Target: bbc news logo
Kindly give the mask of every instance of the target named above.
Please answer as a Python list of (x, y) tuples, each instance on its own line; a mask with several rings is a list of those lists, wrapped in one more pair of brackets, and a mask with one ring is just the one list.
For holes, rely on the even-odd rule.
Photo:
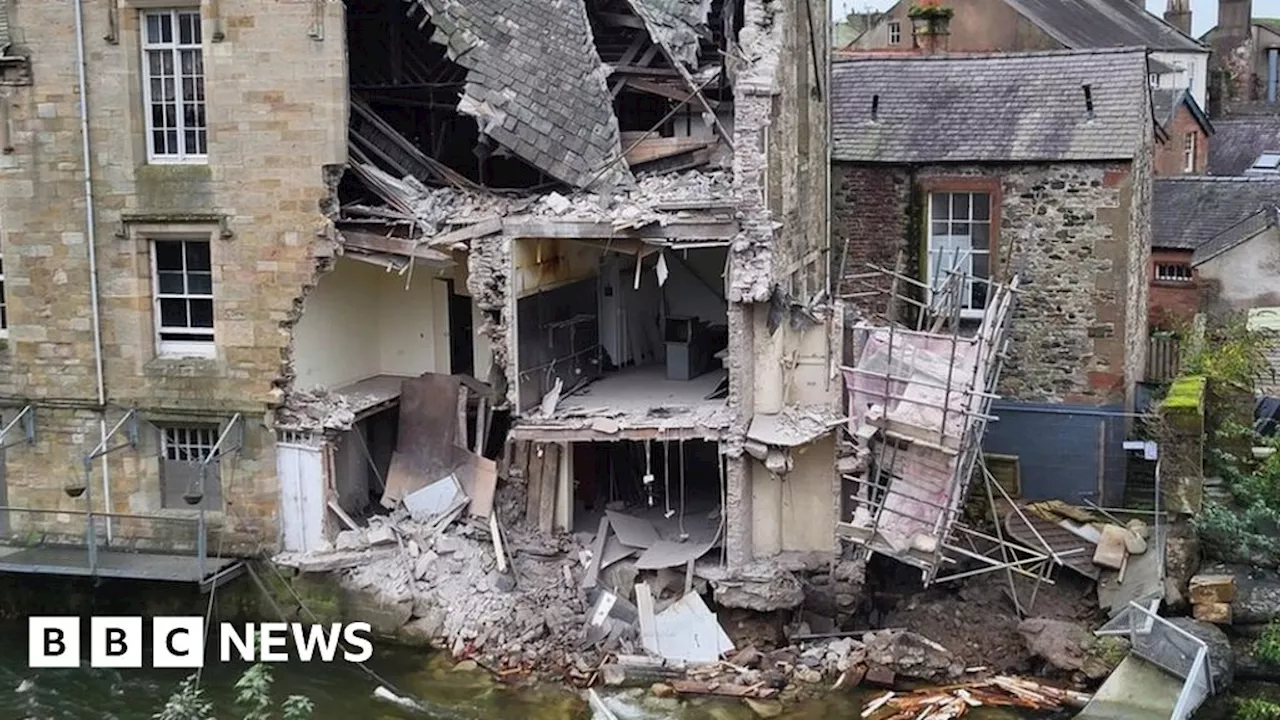
[[(241, 625), (220, 622), (217, 626), (219, 662), (285, 662), (296, 659), (303, 662), (333, 662), (338, 659), (353, 663), (365, 662), (373, 655), (371, 626), (367, 623), (312, 625), (297, 623), (248, 623)], [(143, 668), (147, 638), (142, 617), (90, 617), (88, 640), (82, 636), (82, 618), (73, 616), (47, 616), (29, 618), (29, 668), (77, 668), (81, 666), (83, 646), (88, 645), (90, 668)], [(155, 617), (150, 620), (150, 666), (157, 668), (201, 668), (206, 660), (205, 619), (196, 615), (175, 617)]]

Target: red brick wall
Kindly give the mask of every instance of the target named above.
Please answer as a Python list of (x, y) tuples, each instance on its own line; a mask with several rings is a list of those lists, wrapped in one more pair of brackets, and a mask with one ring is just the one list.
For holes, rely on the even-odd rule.
[[(1208, 144), (1211, 140), (1206, 134), (1186, 105), (1180, 105), (1166, 129), (1169, 136), (1165, 142), (1155, 144), (1155, 154), (1154, 163), (1156, 176), (1172, 176), (1188, 174), (1203, 174), (1207, 165)], [(1184, 147), (1186, 133), (1195, 133), (1196, 139), (1195, 167), (1192, 173), (1185, 172), (1184, 157)]]
[(1148, 299), (1148, 309), (1149, 325), (1152, 330), (1176, 330), (1190, 324), (1198, 308), (1199, 288), (1200, 282), (1197, 273), (1193, 272), (1193, 279), (1190, 283), (1178, 282), (1157, 281), (1155, 273), (1156, 265), (1162, 263), (1181, 263), (1190, 264), (1193, 251), (1155, 248), (1152, 252), (1149, 274), (1150, 288)]
[[(844, 294), (866, 290), (848, 277), (865, 271), (865, 264), (870, 263), (891, 269), (895, 267), (900, 250), (911, 250), (906, 245), (909, 232), (911, 197), (910, 175), (904, 170), (888, 166), (869, 166), (835, 163), (832, 168), (832, 277), (839, 280), (838, 293)], [(856, 303), (883, 313), (883, 306), (873, 306), (854, 299)]]

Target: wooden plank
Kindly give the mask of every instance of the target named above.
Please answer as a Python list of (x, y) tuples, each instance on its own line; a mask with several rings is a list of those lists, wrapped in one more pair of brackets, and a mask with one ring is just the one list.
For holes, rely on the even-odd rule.
[(605, 546), (610, 529), (608, 514), (601, 517), (597, 533), (592, 545), (592, 557), (584, 577), (582, 585), (583, 589), (590, 590), (597, 586), (600, 569), (601, 570)]
[(553, 443), (548, 443), (543, 446), (543, 460), (540, 475), (540, 482), (539, 508), (537, 516), (539, 531), (549, 534), (553, 533), (554, 525), (557, 489), (559, 477), (560, 453), (560, 445)]
[(347, 528), (353, 530), (360, 530), (360, 527), (338, 503), (331, 499), (326, 502), (328, 507)]
[(654, 655), (659, 655), (656, 629), (654, 600), (647, 583), (642, 582), (635, 585), (635, 594), (642, 647)]
[(643, 21), (639, 18), (634, 16), (617, 13), (598, 12), (593, 15), (604, 24), (609, 26), (641, 29), (645, 28)]
[(706, 105), (705, 109), (712, 110), (719, 106), (718, 102), (703, 98), (684, 87), (654, 81), (636, 77), (628, 77), (625, 82), (627, 87), (637, 90), (673, 100), (679, 102), (691, 101)]
[(420, 259), (436, 263), (453, 263), (452, 257), (447, 253), (431, 249), (426, 245), (405, 238), (391, 237), (363, 231), (345, 229), (340, 231), (344, 245), (372, 252), (387, 253)]
[(651, 137), (632, 144), (626, 149), (625, 160), (631, 166), (675, 156), (701, 149), (709, 148), (713, 143), (705, 139), (693, 138), (671, 138)]

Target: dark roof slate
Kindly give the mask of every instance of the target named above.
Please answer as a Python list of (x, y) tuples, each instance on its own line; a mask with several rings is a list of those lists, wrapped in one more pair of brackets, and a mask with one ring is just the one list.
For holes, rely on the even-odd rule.
[(1214, 121), (1215, 134), (1208, 148), (1207, 172), (1212, 175), (1231, 176), (1244, 174), (1263, 152), (1280, 152), (1280, 115), (1256, 115), (1221, 118)]
[(667, 50), (675, 61), (682, 63), (688, 68), (697, 70), (700, 39), (704, 36), (710, 37), (710, 28), (706, 25), (711, 9), (711, 0), (628, 0), (635, 13), (642, 19), (651, 38)]
[(1280, 204), (1280, 178), (1170, 177), (1154, 179), (1152, 209), (1152, 243), (1154, 247), (1193, 250), (1266, 208)]
[(1268, 229), (1278, 224), (1280, 211), (1275, 205), (1269, 205), (1210, 239), (1196, 248), (1192, 256), (1192, 265), (1199, 265), (1249, 240)]
[(1206, 47), (1130, 0), (1004, 0), (1064, 46), (1075, 49), (1142, 46), (1148, 49), (1189, 52), (1209, 52)]
[(594, 45), (583, 0), (404, 0), (425, 10), (436, 29), (432, 39), (446, 47), (450, 58), (469, 71), (459, 111), (476, 118), (483, 132), (519, 157), (557, 179), (579, 188), (627, 184), (633, 180), (622, 156), (619, 129), (607, 83), (606, 70)]
[[(839, 60), (832, 67), (832, 159), (842, 161), (895, 163), (1113, 160), (1133, 158), (1145, 133), (1152, 132), (1147, 90), (1145, 50), (1117, 50), (975, 55), (897, 56), (872, 55)], [(1094, 115), (1087, 113), (1084, 85), (1089, 85)]]

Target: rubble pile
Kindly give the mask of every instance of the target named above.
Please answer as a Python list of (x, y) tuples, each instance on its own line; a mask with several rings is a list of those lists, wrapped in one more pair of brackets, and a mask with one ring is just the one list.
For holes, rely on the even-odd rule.
[(326, 430), (349, 430), (355, 421), (355, 415), (345, 397), (321, 387), (305, 390), (295, 390), (285, 396), (285, 403), (276, 411), (275, 424), (278, 429), (305, 431)]
[[(534, 196), (492, 193), (464, 188), (429, 187), (410, 175), (399, 179), (370, 165), (360, 165), (360, 173), (374, 180), (379, 194), (388, 202), (388, 207), (348, 206), (343, 210), (346, 217), (412, 222), (425, 239), (446, 232), (450, 225), (464, 225), (495, 218), (514, 218), (518, 216), (585, 222), (607, 222), (619, 227), (640, 227), (653, 223), (660, 223), (700, 204), (711, 206), (731, 203), (734, 193), (731, 173), (724, 171), (691, 171), (642, 177), (635, 186), (607, 194), (588, 192), (565, 194), (554, 191)], [(667, 204), (681, 207), (664, 208)]]
[(459, 521), (446, 528), (433, 527), (430, 522), (415, 521), (403, 510), (393, 513), (387, 522), (402, 550), (346, 571), (341, 581), (348, 588), (379, 597), (384, 605), (399, 606), (407, 618), (397, 634), (406, 641), (430, 644), (448, 649), (454, 657), (475, 657), (496, 668), (527, 670), (547, 662), (541, 669), (558, 666), (581, 633), (587, 608), (573, 575), (571, 538), (532, 538), (519, 529), (501, 533), (514, 550), (511, 573), (500, 572), (490, 531), (479, 521)]

